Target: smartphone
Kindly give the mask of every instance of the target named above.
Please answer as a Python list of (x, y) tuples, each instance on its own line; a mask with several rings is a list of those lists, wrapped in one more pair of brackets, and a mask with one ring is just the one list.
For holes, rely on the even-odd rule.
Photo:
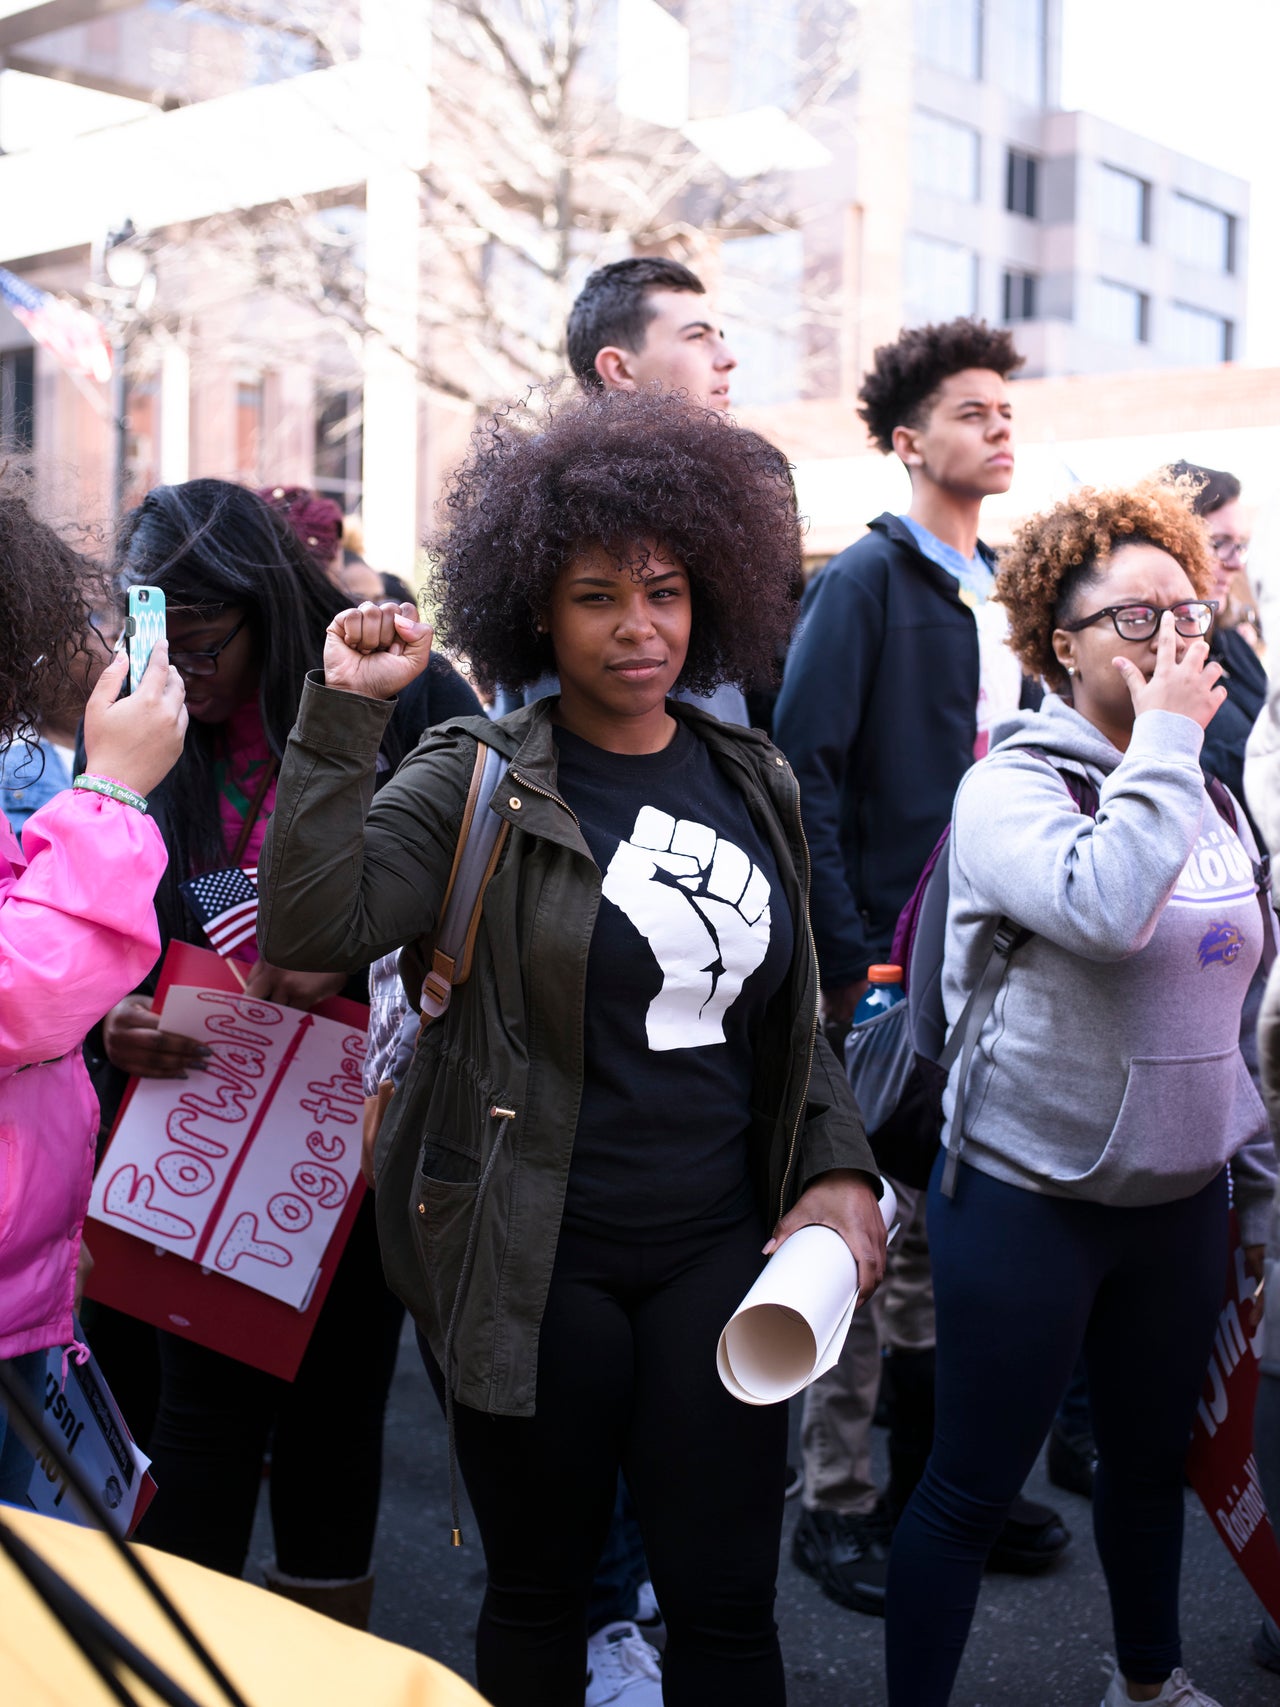
[(166, 637), (166, 604), (164, 592), (159, 588), (142, 585), (129, 588), (124, 639), (129, 658), (129, 667), (127, 692), (137, 691), (156, 643)]

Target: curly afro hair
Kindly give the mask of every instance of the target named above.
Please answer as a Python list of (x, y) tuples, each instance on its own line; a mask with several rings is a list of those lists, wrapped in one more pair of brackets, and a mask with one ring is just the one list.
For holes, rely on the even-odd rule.
[(1168, 484), (1152, 478), (1127, 489), (1080, 488), (1050, 510), (1024, 521), (1002, 559), (993, 594), (1010, 612), (1010, 645), (1028, 673), (1042, 678), (1059, 693), (1067, 687), (1067, 677), (1051, 645), (1054, 630), (1077, 615), (1078, 594), (1102, 580), (1108, 559), (1120, 545), (1150, 544), (1166, 552), (1182, 566), (1199, 596), (1206, 596), (1213, 582), (1205, 527), (1193, 508), (1197, 487), (1190, 479)]
[(669, 394), (602, 391), (578, 395), (561, 406), (512, 406), (478, 428), (469, 457), (450, 483), (446, 527), (432, 542), (428, 589), (441, 639), (466, 656), (483, 684), (519, 688), (556, 668), (550, 637), (535, 631), (559, 573), (578, 550), (600, 544), (625, 563), (637, 544), (655, 544), (687, 569), (694, 621), (681, 687), (707, 693), (721, 683), (762, 684), (775, 676), (794, 618), (801, 582), (800, 529), (789, 465), (779, 451), (755, 434)]
[(70, 662), (89, 644), (91, 601), (105, 599), (106, 579), (102, 570), (35, 514), (33, 482), (14, 456), (0, 458), (0, 748), (63, 706), (71, 686)]
[(990, 328), (985, 321), (962, 317), (948, 322), (904, 329), (896, 341), (876, 348), (872, 366), (859, 391), (859, 414), (876, 446), (887, 455), (893, 450), (892, 438), (895, 427), (921, 427), (941, 384), (951, 375), (972, 369), (992, 371), (1007, 379), (1026, 359), (1017, 352), (1010, 331)]

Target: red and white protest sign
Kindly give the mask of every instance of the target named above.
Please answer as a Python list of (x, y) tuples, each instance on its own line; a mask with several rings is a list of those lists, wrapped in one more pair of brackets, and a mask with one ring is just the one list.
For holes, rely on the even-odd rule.
[(359, 1174), (365, 1035), (343, 1023), (226, 990), (170, 986), (159, 1011), (162, 1029), (207, 1044), (211, 1057), (184, 1080), (152, 1079), (139, 1082), (95, 1179), (89, 1215), (300, 1308), (305, 1304), (322, 1256)]
[(336, 997), (309, 1013), (248, 997), (222, 957), (191, 945), (173, 942), (166, 957), (155, 1002), (163, 1028), (199, 1038), (213, 1051), (207, 1066), (182, 1079), (131, 1081), (91, 1194), (87, 1235), (96, 1263), (86, 1291), (101, 1301), (290, 1380), (296, 1372), (365, 1190), (359, 1171), (367, 1008)]
[(1252, 1342), (1246, 1338), (1238, 1307), (1253, 1294), (1253, 1283), (1246, 1274), (1233, 1216), (1227, 1288), (1203, 1393), (1197, 1409), (1187, 1466), (1188, 1478), (1237, 1564), (1272, 1618), (1280, 1622), (1280, 1554), (1260, 1486), (1254, 1454), (1254, 1412), (1259, 1380), (1257, 1352), (1261, 1331)]

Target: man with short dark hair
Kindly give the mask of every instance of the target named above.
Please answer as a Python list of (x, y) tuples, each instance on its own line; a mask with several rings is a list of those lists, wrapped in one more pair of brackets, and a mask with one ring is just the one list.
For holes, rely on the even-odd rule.
[[(812, 865), (810, 911), (821, 971), (823, 1023), (838, 1050), (868, 983), (868, 966), (888, 960), (896, 921), (949, 818), (956, 789), (967, 767), (986, 752), (991, 725), (1034, 692), (1005, 643), (1007, 618), (990, 599), (995, 557), (977, 538), (983, 499), (1008, 490), (1013, 474), (1012, 408), (1006, 381), (1022, 362), (1009, 333), (970, 318), (910, 329), (879, 350), (859, 392), (861, 416), (881, 451), (898, 455), (911, 479), (911, 505), (904, 515), (883, 514), (809, 584), (775, 712), (774, 735), (796, 773)], [(932, 1439), (934, 1326), (923, 1194), (896, 1182), (902, 1223), (884, 1284), (869, 1310), (856, 1312), (841, 1361), (806, 1394), (803, 1430), (804, 1506), (793, 1542), (793, 1557), (839, 1605), (883, 1615), (888, 1535), (927, 1461)], [(1005, 1566), (1033, 1570), (1057, 1556), (1069, 1540), (1055, 1514), (1021, 1501), (996, 1548)], [(870, 1428), (880, 1382), (882, 1337), (889, 1350), (883, 1369), (890, 1409), (890, 1482), (880, 1499), (870, 1469)]]
[[(683, 264), (661, 257), (637, 256), (606, 264), (590, 273), (571, 309), (567, 326), (568, 357), (582, 388), (633, 391), (650, 388), (686, 394), (691, 403), (724, 412), (729, 409), (729, 376), (738, 363), (708, 312), (702, 281)], [(723, 683), (712, 695), (675, 694), (729, 723), (747, 728), (751, 723), (744, 691), (733, 683)], [(552, 674), (516, 693), (500, 687), (495, 697), (494, 716), (559, 691), (557, 679)]]
[(705, 287), (694, 273), (680, 263), (660, 257), (637, 256), (607, 264), (589, 275), (571, 310), (567, 328), (568, 357), (575, 376), (584, 389), (636, 390), (649, 385), (687, 393), (692, 401), (723, 411), (729, 407), (729, 375), (737, 364), (721, 332), (695, 298), (705, 296)]

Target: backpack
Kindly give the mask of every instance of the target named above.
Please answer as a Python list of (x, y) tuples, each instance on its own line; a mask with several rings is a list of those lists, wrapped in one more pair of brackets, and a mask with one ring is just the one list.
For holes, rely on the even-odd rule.
[[(953, 1066), (960, 1059), (951, 1131), (962, 1137), (966, 1091), (972, 1055), (1013, 953), (1035, 934), (1006, 916), (999, 919), (986, 960), (949, 1036), (941, 992), (949, 895), (949, 824), (941, 835), (897, 921), (889, 960), (902, 967), (905, 1000), (850, 1029), (845, 1042), (845, 1071), (860, 1107), (877, 1164), (888, 1177), (919, 1189), (928, 1185), (939, 1147), (943, 1121), (942, 1096)], [(1083, 776), (1059, 769), (1050, 756), (1037, 748), (1023, 749), (1056, 770), (1080, 812), (1096, 818), (1099, 802), (1096, 787)], [(1269, 969), (1275, 953), (1269, 897), (1269, 858), (1265, 857), (1253, 866), (1264, 923), (1263, 967)], [(1222, 784), (1212, 777), (1205, 782), (1216, 810), (1233, 831), (1239, 830), (1235, 802)], [(947, 1196), (953, 1196), (960, 1138), (949, 1150), (941, 1187)]]

